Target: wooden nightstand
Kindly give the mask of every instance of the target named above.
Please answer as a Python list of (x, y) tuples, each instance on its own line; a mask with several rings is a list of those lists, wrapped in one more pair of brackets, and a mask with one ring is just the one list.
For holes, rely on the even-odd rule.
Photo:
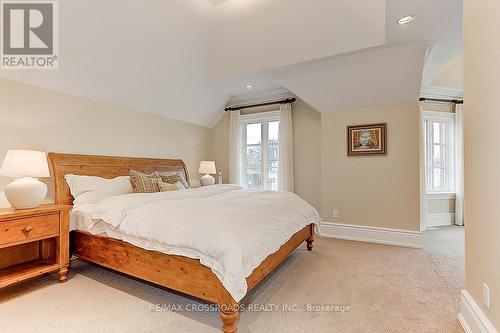
[(34, 277), (53, 272), (59, 272), (59, 282), (65, 282), (67, 278), (69, 259), (69, 211), (72, 206), (48, 204), (35, 209), (22, 210), (8, 209), (0, 209), (0, 288)]

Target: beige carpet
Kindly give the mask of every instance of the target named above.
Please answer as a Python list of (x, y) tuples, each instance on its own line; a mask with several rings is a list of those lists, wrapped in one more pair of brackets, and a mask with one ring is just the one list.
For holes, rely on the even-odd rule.
[[(456, 317), (459, 310), (459, 293), (463, 285), (463, 230), (459, 228), (447, 228), (425, 232), (425, 250), (413, 249), (329, 239), (317, 239), (313, 253), (299, 249), (274, 273), (244, 300), (245, 305), (263, 305), (241, 314), (239, 332), (462, 332)], [(219, 332), (219, 316), (217, 312), (186, 311), (191, 304), (203, 304), (167, 290), (74, 260), (69, 282), (65, 284), (57, 284), (54, 275), (26, 282), (0, 291), (0, 332), (135, 332)], [(349, 312), (327, 311), (297, 311), (307, 309), (307, 304), (343, 305), (352, 307)], [(151, 304), (180, 305), (183, 311), (151, 311)], [(272, 309), (264, 304), (278, 305), (279, 311), (256, 311)], [(282, 311), (285, 304), (290, 304), (290, 311)]]

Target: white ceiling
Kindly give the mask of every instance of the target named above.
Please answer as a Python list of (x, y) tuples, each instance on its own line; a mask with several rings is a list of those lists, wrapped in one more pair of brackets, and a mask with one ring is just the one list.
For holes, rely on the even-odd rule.
[[(428, 58), (424, 69), (422, 81), (422, 87), (428, 91), (434, 89), (438, 90), (442, 87), (436, 84), (436, 79), (452, 59), (463, 53), (462, 32), (462, 23), (463, 19), (462, 8), (462, 0), (387, 0), (387, 23), (386, 28), (388, 45), (392, 45), (416, 41), (426, 41), (429, 46)], [(415, 21), (408, 25), (404, 26), (399, 26), (396, 22), (398, 18), (408, 14), (416, 16)], [(463, 90), (463, 83), (457, 82), (453, 84), (459, 90)]]
[(449, 61), (439, 74), (435, 78), (432, 83), (432, 85), (446, 88), (459, 90), (463, 90), (463, 55), (461, 54), (449, 60)]
[(287, 88), (317, 110), (324, 112), (361, 107), (388, 105), (418, 100), (426, 46), (422, 41), (399, 46), (384, 48), (378, 48), (355, 54), (324, 59), (277, 70), (275, 74)]
[(171, 0), (167, 1), (147, 0), (136, 1), (124, 0), (76, 0), (72, 1), (60, 1), (60, 70), (20, 71), (0, 71), (2, 77), (12, 79), (87, 98), (128, 107), (140, 111), (160, 114), (172, 118), (203, 125), (209, 125), (228, 97), (213, 92), (206, 79), (206, 56), (208, 48), (207, 17), (204, 11), (214, 9), (208, 2), (199, 0)]
[[(20, 81), (50, 89), (206, 126), (213, 126), (231, 97), (247, 93), (246, 84), (254, 85), (251, 93), (285, 87), (322, 112), (344, 108), (417, 99), (421, 86), (431, 87), (442, 82), (439, 78), (450, 65), (450, 61), (461, 53), (461, 0), (171, 0), (167, 1), (153, 0), (73, 0), (60, 3), (60, 69), (52, 71), (0, 71), (0, 77)], [(404, 14), (416, 14), (416, 22), (403, 27), (396, 24), (396, 19)], [(432, 47), (425, 54), (424, 45)], [(455, 76), (446, 76), (448, 81)]]
[(376, 46), (385, 43), (385, 0), (277, 0), (230, 0), (217, 7), (213, 14), (211, 25), (209, 68), (209, 78), (214, 79), (223, 79), (294, 64)]

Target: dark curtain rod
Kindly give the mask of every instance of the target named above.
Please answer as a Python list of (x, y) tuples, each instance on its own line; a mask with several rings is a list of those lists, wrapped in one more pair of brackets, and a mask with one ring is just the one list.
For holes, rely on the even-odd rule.
[(231, 111), (235, 111), (250, 108), (266, 106), (279, 104), (283, 104), (294, 103), (296, 100), (296, 98), (289, 98), (281, 100), (270, 102), (263, 103), (250, 105), (231, 107), (224, 108), (226, 112)]
[(463, 104), (463, 100), (449, 100), (445, 99), (429, 98), (420, 98), (419, 101), (428, 101), (439, 102), (443, 102), (459, 104)]

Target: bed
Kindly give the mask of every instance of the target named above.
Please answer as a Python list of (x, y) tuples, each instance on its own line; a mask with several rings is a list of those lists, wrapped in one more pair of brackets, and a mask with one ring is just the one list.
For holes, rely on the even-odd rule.
[[(81, 230), (73, 230), (71, 237), (72, 253), (85, 261), (106, 267), (117, 271), (218, 305), (220, 310), (223, 332), (236, 332), (239, 317), (238, 304), (241, 297), (233, 297), (236, 293), (228, 291), (213, 270), (196, 259), (181, 255), (167, 254), (135, 245), (131, 242), (100, 234), (95, 234)], [(107, 178), (128, 175), (131, 170), (149, 173), (154, 171), (165, 172), (181, 172), (189, 182), (189, 175), (183, 160), (75, 155), (70, 154), (48, 153), (55, 185), (55, 201), (59, 204), (73, 205), (73, 198), (65, 179), (68, 174), (96, 176)], [(309, 223), (293, 234), (274, 251), (265, 257), (246, 277), (246, 291), (251, 290), (275, 268), (294, 250), (301, 244), (306, 242), (307, 250), (312, 252), (314, 237), (314, 223)], [(216, 192), (216, 187), (212, 189), (203, 189), (198, 192)], [(221, 187), (217, 191), (222, 192), (226, 190)], [(225, 235), (224, 230), (215, 231)], [(236, 190), (228, 187), (227, 191)], [(225, 243), (223, 235), (221, 243)], [(227, 238), (227, 242), (233, 241)], [(232, 237), (230, 232), (228, 237)]]

